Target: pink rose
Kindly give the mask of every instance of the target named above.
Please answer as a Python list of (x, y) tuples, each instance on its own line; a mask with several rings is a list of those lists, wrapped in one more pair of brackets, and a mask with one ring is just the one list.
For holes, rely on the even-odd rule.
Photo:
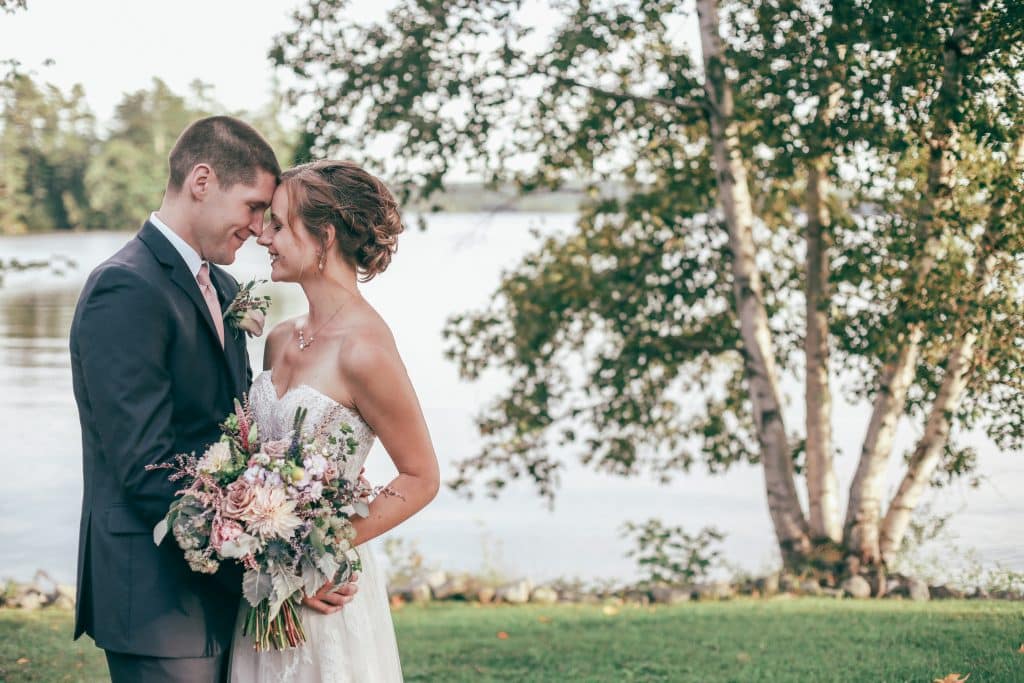
[(240, 479), (233, 482), (226, 487), (226, 495), (223, 503), (222, 512), (228, 518), (238, 519), (245, 515), (249, 510), (255, 497), (255, 493), (247, 481)]
[(213, 523), (210, 539), (210, 543), (215, 550), (220, 552), (222, 547), (225, 542), (232, 541), (239, 537), (244, 530), (240, 523), (231, 520), (220, 520)]
[(253, 336), (259, 337), (262, 334), (265, 321), (265, 316), (263, 312), (258, 309), (250, 309), (244, 313), (241, 319), (238, 323), (238, 327), (248, 332)]
[(332, 461), (328, 461), (324, 469), (322, 480), (329, 483), (332, 482), (340, 476), (340, 472), (338, 466)]
[(285, 457), (292, 442), (288, 439), (281, 439), (279, 440), (265, 442), (262, 446), (262, 451), (272, 459), (281, 459)]

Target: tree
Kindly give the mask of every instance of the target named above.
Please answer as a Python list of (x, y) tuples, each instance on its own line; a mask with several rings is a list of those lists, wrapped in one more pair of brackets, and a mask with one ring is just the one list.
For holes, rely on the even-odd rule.
[[(201, 117), (228, 112), (211, 95), (210, 86), (195, 80), (188, 95), (175, 94), (160, 78), (154, 78), (151, 88), (125, 94), (116, 108), (114, 120), (104, 141), (89, 167), (85, 178), (95, 215), (95, 227), (112, 229), (136, 226), (145, 218), (145, 212), (158, 207), (166, 187), (169, 153), (180, 132), (193, 121)], [(262, 111), (251, 114), (244, 112), (231, 112), (250, 123), (263, 133), (282, 159), (291, 158), (295, 135), (281, 126), (278, 109), (273, 104)]]
[[(86, 107), (82, 85), (75, 85), (67, 97), (54, 85), (37, 83), (15, 58), (0, 60), (4, 72), (0, 76), (0, 233), (86, 228), (122, 229), (139, 224), (146, 212), (158, 206), (166, 185), (168, 154), (178, 135), (192, 120), (215, 113), (228, 113), (212, 97), (209, 84), (193, 81), (188, 97), (173, 93), (163, 81), (154, 77), (152, 88), (125, 94), (116, 109), (114, 120), (104, 140), (96, 135), (94, 115)], [(279, 122), (280, 106), (276, 94), (269, 106), (255, 113), (236, 112), (263, 132), (281, 159), (291, 159), (298, 139)], [(26, 0), (0, 0), (0, 9), (9, 14), (26, 7)]]
[[(491, 492), (522, 476), (553, 497), (561, 465), (553, 448), (575, 449), (584, 463), (625, 476), (645, 471), (664, 479), (701, 461), (714, 472), (740, 461), (762, 464), (768, 504), (783, 560), (789, 566), (845, 555), (856, 565), (883, 566), (898, 551), (908, 518), (927, 486), (972, 471), (974, 455), (961, 441), (966, 430), (982, 429), (1004, 450), (1020, 450), (1024, 433), (1024, 313), (1021, 301), (1021, 96), (1024, 19), (1020, 6), (1000, 0), (811, 2), (798, 0), (696, 1), (700, 55), (680, 38), (690, 14), (676, 2), (645, 0), (561, 3), (549, 34), (521, 26), (518, 2), (404, 1), (380, 24), (357, 26), (345, 19), (340, 1), (313, 0), (295, 14), (295, 27), (278, 38), (271, 57), (299, 78), (290, 98), (316, 104), (306, 132), (317, 154), (384, 132), (397, 140), (392, 176), (404, 187), (414, 180), (426, 195), (440, 188), (453, 165), (466, 164), (494, 182), (513, 178), (524, 193), (583, 177), (593, 192), (572, 235), (548, 238), (503, 279), (490, 308), (454, 317), (447, 326), (451, 355), (469, 380), (497, 368), (511, 375), (510, 387), (478, 417), (484, 443), (478, 455), (461, 462), (456, 489), (488, 474)], [(844, 517), (833, 463), (830, 402), (837, 389), (872, 403), (872, 412)], [(885, 472), (894, 459), (893, 434), (900, 419), (923, 425), (895, 498), (884, 508)], [(805, 429), (788, 422), (780, 385), (785, 377), (804, 381)], [(627, 187), (625, 198), (599, 192), (609, 179)], [(808, 488), (809, 510), (804, 512), (797, 494), (800, 477)]]
[(97, 227), (108, 229), (123, 229), (136, 226), (145, 218), (145, 211), (158, 207), (166, 185), (168, 155), (177, 135), (193, 120), (208, 115), (209, 111), (201, 108), (204, 101), (204, 91), (198, 85), (193, 87), (194, 98), (200, 104), (193, 104), (185, 96), (174, 93), (160, 78), (154, 78), (151, 88), (125, 94), (116, 107), (113, 121), (98, 154), (92, 159), (85, 177), (96, 216)]
[(15, 72), (0, 83), (0, 202), (0, 232), (13, 232), (44, 229), (71, 229), (85, 226), (89, 222), (90, 209), (83, 177), (96, 143), (94, 116), (86, 105), (82, 88), (76, 85), (67, 96), (52, 85), (39, 86), (27, 73)]

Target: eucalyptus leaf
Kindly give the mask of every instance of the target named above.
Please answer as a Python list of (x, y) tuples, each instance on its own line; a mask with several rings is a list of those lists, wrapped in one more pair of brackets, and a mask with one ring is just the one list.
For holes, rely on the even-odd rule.
[(338, 561), (331, 555), (328, 553), (320, 557), (317, 563), (317, 567), (326, 577), (333, 577), (337, 574), (339, 567)]
[(303, 558), (301, 565), (300, 575), (303, 583), (303, 591), (306, 596), (313, 596), (327, 580), (326, 578), (308, 558)]
[(260, 569), (248, 569), (243, 576), (243, 594), (247, 601), (251, 606), (256, 607), (260, 602), (269, 598), (271, 594), (273, 586), (271, 577), (269, 573)]
[(168, 519), (166, 517), (160, 520), (153, 529), (153, 538), (155, 545), (159, 546), (166, 535), (168, 533), (169, 527)]
[(273, 620), (276, 616), (282, 604), (295, 593), (302, 589), (302, 582), (299, 576), (286, 567), (275, 566), (271, 573), (272, 575), (272, 592), (269, 600), (270, 612), (270, 619)]

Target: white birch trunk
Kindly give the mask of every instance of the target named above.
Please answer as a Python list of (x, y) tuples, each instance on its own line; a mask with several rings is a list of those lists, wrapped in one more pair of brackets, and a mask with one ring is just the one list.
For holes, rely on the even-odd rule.
[(805, 350), (806, 366), (805, 391), (806, 417), (806, 480), (808, 493), (810, 534), (815, 541), (828, 540), (838, 543), (841, 539), (838, 484), (834, 469), (832, 434), (832, 407), (829, 376), (829, 259), (828, 250), (831, 241), (827, 233), (830, 217), (825, 201), (828, 185), (826, 157), (811, 160), (808, 169), (807, 193), (806, 320)]
[(974, 331), (968, 331), (962, 335), (950, 354), (944, 379), (929, 413), (924, 432), (908, 465), (908, 469), (883, 521), (880, 533), (880, 552), (884, 562), (891, 562), (899, 549), (911, 518), (912, 513), (929, 484), (930, 478), (939, 463), (949, 436), (951, 419), (958, 407), (967, 383), (967, 376), (977, 337)]
[(792, 456), (784, 424), (772, 340), (763, 299), (762, 281), (755, 259), (756, 249), (752, 234), (753, 214), (736, 122), (732, 120), (733, 110), (732, 94), (726, 79), (716, 0), (698, 0), (697, 7), (700, 24), (711, 132), (717, 176), (719, 200), (729, 232), (734, 284), (734, 293), (745, 354), (745, 370), (761, 452), (769, 510), (785, 563), (810, 551), (807, 525), (796, 491)]
[[(892, 447), (892, 438), (905, 406), (906, 392), (912, 378), (918, 358), (923, 334), (920, 325), (913, 324), (908, 326), (898, 349), (883, 369), (856, 475), (851, 485), (844, 531), (844, 543), (849, 551), (858, 555), (863, 563), (881, 562), (879, 543), (882, 501), (886, 470)], [(933, 130), (929, 140), (930, 153), (927, 186), (919, 207), (918, 237), (925, 246), (910, 279), (910, 286), (915, 287), (925, 279), (934, 266), (940, 239), (935, 218), (949, 203), (953, 183), (954, 155), (957, 129), (954, 115), (961, 97), (961, 69), (964, 56), (970, 51), (969, 35), (973, 18), (981, 3), (976, 0), (960, 0), (956, 27), (944, 47), (944, 64), (940, 91), (933, 110)]]
[[(890, 563), (900, 549), (912, 515), (929, 483), (931, 476), (940, 462), (943, 451), (948, 441), (952, 416), (958, 408), (963, 395), (967, 388), (968, 376), (978, 337), (976, 328), (968, 327), (956, 336), (948, 357), (946, 373), (926, 422), (924, 433), (918, 443), (904, 476), (882, 523), (880, 545), (883, 561)], [(982, 235), (978, 245), (978, 255), (975, 261), (975, 298), (960, 306), (960, 316), (965, 315), (970, 303), (978, 301), (988, 285), (988, 280), (997, 256), (990, 251), (988, 244), (997, 231), (1006, 212), (1006, 200), (1001, 198), (994, 204), (986, 235)], [(1017, 173), (1024, 165), (1024, 136), (1017, 141), (1013, 162)]]

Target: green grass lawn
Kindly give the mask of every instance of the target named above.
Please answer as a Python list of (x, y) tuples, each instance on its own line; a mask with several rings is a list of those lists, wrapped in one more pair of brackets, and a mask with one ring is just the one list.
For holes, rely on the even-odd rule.
[[(801, 599), (768, 601), (745, 600), (652, 608), (624, 607), (609, 615), (600, 606), (495, 607), (460, 604), (409, 606), (395, 612), (395, 622), (407, 681), (685, 681), (786, 682), (929, 682), (952, 673), (969, 674), (971, 683), (1024, 681), (1024, 604), (1007, 602), (957, 601), (925, 603)], [(104, 657), (87, 638), (74, 644), (69, 641), (70, 614), (62, 611), (22, 612), (0, 609), (0, 681), (105, 681)]]

